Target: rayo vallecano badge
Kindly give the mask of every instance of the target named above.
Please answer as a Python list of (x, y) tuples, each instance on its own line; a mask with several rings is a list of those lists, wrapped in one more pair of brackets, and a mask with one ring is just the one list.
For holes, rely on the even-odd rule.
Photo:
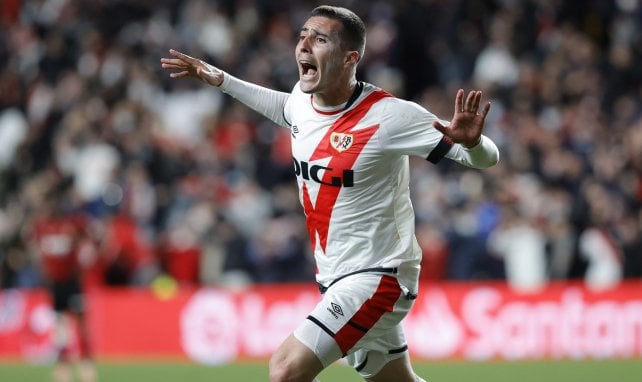
[(332, 132), (330, 136), (330, 143), (333, 148), (339, 152), (342, 152), (349, 149), (352, 145), (354, 141), (353, 135), (351, 134)]

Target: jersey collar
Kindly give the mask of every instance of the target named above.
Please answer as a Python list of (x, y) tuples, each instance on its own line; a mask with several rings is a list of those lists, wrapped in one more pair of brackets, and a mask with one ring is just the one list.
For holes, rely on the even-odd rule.
[(314, 96), (310, 95), (310, 102), (313, 109), (318, 113), (324, 115), (334, 115), (344, 111), (351, 107), (361, 94), (364, 88), (364, 84), (362, 81), (358, 81), (352, 94), (346, 103), (343, 104), (336, 107), (331, 108), (327, 108), (326, 110), (319, 109), (319, 107), (315, 106), (313, 101), (313, 97)]

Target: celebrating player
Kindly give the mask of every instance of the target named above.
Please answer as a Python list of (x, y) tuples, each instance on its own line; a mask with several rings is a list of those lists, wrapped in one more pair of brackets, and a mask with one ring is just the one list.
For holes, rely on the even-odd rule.
[(481, 106), (481, 92), (459, 90), (455, 98), (455, 114), (450, 122), (442, 120), (415, 103), (399, 99), (371, 84), (356, 80), (356, 68), (364, 53), (366, 32), (363, 20), (346, 8), (321, 6), (314, 9), (301, 29), (295, 51), (299, 72), (299, 80), (290, 93), (279, 92), (242, 81), (201, 60), (170, 49), (171, 58), (161, 58), (162, 67), (172, 71), (171, 78), (194, 77), (220, 89), (280, 125), (290, 129), (294, 168), (317, 268), (316, 278), (323, 296), (312, 312), (280, 346), (269, 361), (270, 381), (312, 381), (326, 366), (343, 357), (368, 381), (423, 381), (412, 369), (401, 324), (418, 293), (421, 252), (414, 235), (414, 214), (409, 195), (409, 155), (420, 156), (435, 164), (445, 157), (470, 167), (487, 168), (497, 163), (499, 155), (497, 146), (481, 133), (491, 103)]

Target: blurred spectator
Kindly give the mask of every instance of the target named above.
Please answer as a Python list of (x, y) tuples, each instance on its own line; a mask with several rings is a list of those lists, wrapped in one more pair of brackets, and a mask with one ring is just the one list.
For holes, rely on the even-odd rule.
[(422, 250), (422, 260), (421, 264), (422, 270), (420, 279), (441, 280), (445, 279), (447, 275), (448, 245), (447, 241), (443, 233), (436, 227), (430, 224), (420, 224), (417, 228), (416, 235), (418, 243)]
[[(208, 238), (213, 232), (213, 228), (216, 222), (215, 207), (205, 200), (194, 200), (182, 210), (176, 214), (174, 219), (171, 219), (163, 237), (159, 237), (157, 245), (157, 253), (159, 257), (161, 270), (176, 280), (180, 285), (199, 286), (206, 278), (202, 272), (203, 264), (208, 251), (219, 249)], [(220, 264), (208, 264), (217, 267), (209, 270), (210, 274), (215, 273), (214, 278), (219, 275), (215, 268), (220, 268)]]
[(3, 246), (2, 252), (0, 255), (0, 288), (4, 289), (11, 288), (29, 288), (41, 286), (43, 281), (37, 271), (37, 266), (35, 265), (31, 255), (25, 250), (23, 242), (19, 240), (14, 240), (13, 242), (7, 243)]
[(181, 285), (196, 286), (200, 284), (201, 249), (198, 243), (198, 238), (190, 231), (188, 227), (176, 227), (169, 232), (164, 240), (159, 240), (158, 254), (160, 262), (161, 269), (175, 280)]
[(583, 188), (584, 196), (587, 203), (587, 211), (588, 225), (579, 236), (579, 253), (588, 264), (585, 275), (585, 280), (588, 286), (595, 289), (603, 289), (615, 286), (620, 282), (623, 276), (623, 270), (624, 260), (622, 250), (622, 246), (618, 241), (615, 230), (615, 223), (620, 220), (623, 213), (622, 206), (619, 199), (615, 197), (601, 184), (588, 180)]
[(267, 220), (260, 233), (251, 240), (246, 250), (247, 263), (253, 280), (260, 283), (284, 281), (306, 281), (314, 277), (314, 267), (311, 253), (305, 250), (309, 245), (308, 240), (303, 241), (306, 232), (301, 229), (304, 225), (300, 218), (292, 217), (278, 217)]
[(100, 248), (102, 260), (105, 264), (104, 277), (105, 284), (112, 286), (144, 285), (149, 283), (157, 273), (156, 264), (152, 249), (152, 245), (141, 230), (130, 216), (120, 213), (106, 219), (104, 236)]
[(623, 274), (622, 270), (623, 262), (622, 255), (617, 245), (613, 242), (613, 238), (607, 230), (598, 228), (589, 228), (582, 232), (579, 241), (580, 253), (588, 263), (585, 278), (586, 284), (593, 289), (607, 289), (615, 286), (621, 281)]
[(546, 284), (549, 278), (547, 272), (546, 242), (545, 237), (527, 218), (523, 217), (514, 205), (510, 205), (503, 208), (502, 225), (495, 230), (489, 238), (488, 245), (491, 252), (502, 259), (505, 265), (506, 278), (510, 286), (519, 292), (535, 292), (541, 290)]
[(28, 124), (22, 112), (17, 109), (11, 108), (3, 111), (0, 115), (0, 168), (5, 169), (9, 166), (11, 162), (15, 160), (15, 155), (18, 147), (24, 140), (27, 134)]
[(638, 211), (638, 214), (630, 213), (617, 225), (617, 236), (621, 242), (624, 263), (623, 268), (624, 273), (622, 277), (629, 278), (642, 278), (642, 237), (639, 233), (642, 228), (642, 212)]
[(451, 228), (446, 232), (449, 250), (447, 270), (447, 278), (454, 280), (460, 280), (483, 279), (498, 278), (499, 275), (495, 273), (495, 268), (491, 266), (485, 244), (485, 238), (481, 234), (475, 206), (469, 203), (465, 203), (464, 205), (452, 208), (449, 212), (452, 216)]

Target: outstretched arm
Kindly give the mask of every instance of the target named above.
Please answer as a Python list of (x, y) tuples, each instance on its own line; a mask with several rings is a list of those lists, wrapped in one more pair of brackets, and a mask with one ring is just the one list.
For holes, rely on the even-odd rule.
[(471, 167), (482, 168), (490, 167), (498, 162), (499, 158), (499, 151), (494, 143), (489, 138), (482, 135), (486, 117), (490, 109), (490, 102), (487, 102), (480, 111), (482, 91), (470, 91), (464, 103), (464, 92), (461, 88), (457, 93), (455, 100), (455, 109), (453, 117), (449, 124), (445, 125), (436, 120), (432, 125), (453, 142), (459, 144), (454, 146), (446, 156), (460, 163)]
[(213, 86), (219, 87), (223, 91), (274, 122), (279, 125), (286, 126), (287, 122), (284, 118), (283, 114), (284, 106), (290, 94), (281, 92), (240, 80), (207, 63), (202, 60), (191, 57), (183, 53), (170, 49), (169, 53), (174, 58), (161, 58), (161, 67), (175, 72), (170, 73), (171, 78), (193, 77)]

